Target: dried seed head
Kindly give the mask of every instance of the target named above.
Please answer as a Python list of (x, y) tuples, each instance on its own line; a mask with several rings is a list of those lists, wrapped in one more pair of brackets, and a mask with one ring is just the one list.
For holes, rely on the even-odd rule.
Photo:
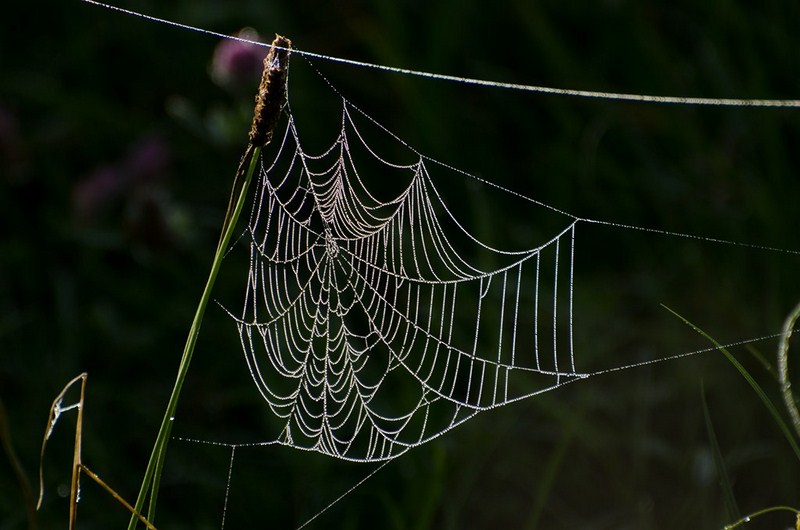
[(286, 102), (286, 82), (291, 44), (290, 40), (277, 34), (269, 53), (264, 60), (264, 68), (258, 93), (256, 97), (256, 103), (253, 120), (249, 136), (250, 144), (256, 147), (260, 147), (268, 143), (271, 139), (282, 109)]

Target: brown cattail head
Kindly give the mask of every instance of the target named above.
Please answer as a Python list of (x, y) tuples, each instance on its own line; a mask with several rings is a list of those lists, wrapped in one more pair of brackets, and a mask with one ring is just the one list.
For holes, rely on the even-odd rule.
[(272, 47), (264, 61), (264, 68), (257, 96), (253, 120), (249, 136), (250, 144), (256, 147), (261, 147), (268, 143), (271, 139), (282, 109), (286, 102), (286, 81), (289, 63), (291, 40), (276, 34)]

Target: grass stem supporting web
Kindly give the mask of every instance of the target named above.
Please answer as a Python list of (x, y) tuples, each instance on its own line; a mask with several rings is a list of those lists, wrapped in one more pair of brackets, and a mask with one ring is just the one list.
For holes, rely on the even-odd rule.
[[(211, 296), (211, 292), (216, 281), (227, 246), (231, 238), (247, 197), (248, 190), (259, 159), (261, 148), (270, 142), (272, 134), (286, 100), (286, 78), (290, 41), (284, 37), (276, 36), (273, 47), (264, 61), (264, 72), (257, 96), (253, 122), (249, 138), (249, 143), (235, 176), (232, 190), (219, 241), (208, 278), (192, 323), (179, 367), (177, 376), (135, 504), (135, 511), (141, 513), (148, 498), (147, 520), (154, 521), (159, 487), (168, 443), (181, 390), (186, 377), (196, 344), (205, 311)], [(136, 527), (138, 519), (132, 515), (128, 528), (132, 530)]]

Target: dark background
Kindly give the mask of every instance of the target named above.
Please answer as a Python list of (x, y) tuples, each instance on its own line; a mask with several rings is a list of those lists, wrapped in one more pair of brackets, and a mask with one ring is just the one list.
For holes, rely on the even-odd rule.
[[(222, 86), (208, 74), (218, 39), (123, 15), (75, 0), (6, 3), (0, 36), (0, 391), (18, 458), (33, 482), (50, 403), (68, 380), (88, 371), (83, 461), (131, 501), (135, 498), (213, 253), (234, 170), (244, 149), (255, 83)], [(595, 378), (488, 413), (395, 461), (307, 528), (718, 528), (741, 515), (773, 505), (797, 506), (800, 464), (758, 398), (719, 352)], [(425, 154), (582, 217), (798, 250), (798, 110), (698, 108), (581, 100), (465, 86), (373, 71), (317, 60), (312, 63), (350, 100)], [(374, 1), (328, 3), (205, 1), (125, 2), (124, 7), (229, 34), (246, 26), (290, 36), (299, 49), (371, 62), (470, 77), (580, 89), (712, 97), (799, 98), (800, 3), (790, 1), (550, 2)], [(668, 304), (723, 342), (777, 333), (799, 296), (798, 256), (593, 226), (580, 237), (576, 286), (580, 356), (606, 367), (708, 345), (658, 306)], [(225, 528), (296, 528), (374, 469), (284, 448), (238, 450)], [(222, 441), (259, 440), (267, 414), (248, 380), (234, 325), (218, 307), (210, 306), (175, 427), (175, 435)], [(226, 448), (172, 441), (157, 522), (162, 528), (220, 528), (230, 454)], [(497, 244), (525, 241), (524, 210), (466, 181), (450, 190), (464, 216)], [(340, 110), (307, 61), (294, 57), (291, 76), (290, 100), (310, 144), (332, 140)], [(38, 516), (40, 528), (66, 528), (72, 416), (59, 424), (45, 459), (45, 504)], [(79, 528), (120, 528), (128, 516), (97, 487), (84, 480)], [(26, 528), (25, 503), (6, 459), (0, 465), (0, 530)], [(775, 400), (774, 340), (732, 349)], [(229, 259), (214, 297), (235, 300), (242, 288), (245, 261)], [(737, 507), (726, 500), (703, 412), (701, 382)], [(747, 528), (778, 528), (793, 525), (791, 513), (762, 517)]]

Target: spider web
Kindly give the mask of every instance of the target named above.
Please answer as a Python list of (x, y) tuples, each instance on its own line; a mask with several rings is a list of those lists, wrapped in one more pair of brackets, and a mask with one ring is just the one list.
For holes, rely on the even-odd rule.
[[(598, 234), (639, 238), (644, 249), (656, 236), (672, 261), (688, 248), (713, 247), (719, 258), (742, 250), (779, 253), (794, 263), (799, 251), (579, 217), (422, 154), (350, 102), (323, 77), (339, 105), (338, 126), (325, 141), (313, 140), (292, 112), (290, 95), (282, 129), (262, 153), (247, 226), (229, 253), (247, 254), (248, 264), (235, 302), (220, 303), (238, 331), (246, 368), (269, 416), (264, 437), (240, 439), (229, 431), (226, 440), (190, 435), (178, 438), (193, 445), (225, 447), (230, 451), (222, 512), (222, 528), (239, 501), (232, 485), (242, 480), (243, 467), (261, 462), (261, 455), (246, 463), (244, 449), (280, 445), (352, 462), (381, 462), (360, 482), (333, 488), (344, 492), (299, 527), (305, 527), (400, 455), (440, 436), (483, 412), (598, 375), (715, 350), (666, 311), (659, 322), (642, 334), (647, 346), (605, 356), (597, 344), (611, 316), (584, 307), (576, 318), (576, 308), (587, 304), (575, 272), (598, 251), (615, 252)], [(490, 209), (505, 215), (482, 220), (465, 201), (471, 186), (501, 202)], [(725, 340), (728, 347), (775, 339), (775, 334)]]
[[(247, 369), (266, 406), (281, 426), (271, 442), (357, 462), (387, 461), (445, 433), (483, 411), (549, 391), (598, 374), (710, 350), (698, 336), (683, 353), (641, 361), (613, 360), (605, 369), (583, 368), (574, 336), (576, 233), (589, 228), (614, 228), (791, 254), (797, 252), (580, 218), (420, 154), (331, 88), (340, 100), (339, 133), (321, 149), (305, 149), (300, 128), (287, 105), (287, 121), (274, 156), (262, 162), (248, 226), (240, 240), (249, 247), (249, 265), (241, 308), (224, 307), (238, 328)], [(465, 176), (525, 204), (522, 219), (539, 227), (530, 246), (520, 249), (498, 248), (461, 219), (467, 217), (459, 192)], [(369, 139), (360, 131), (371, 126)]]
[[(349, 460), (372, 461), (389, 459), (438, 436), (483, 411), (553, 389), (587, 375), (577, 371), (572, 340), (572, 281), (576, 219), (566, 218), (561, 227), (532, 249), (502, 251), (482, 242), (458, 221), (438, 190), (421, 155), (411, 164), (396, 164), (381, 157), (359, 133), (352, 114), (359, 111), (342, 98), (341, 130), (331, 145), (320, 154), (305, 153), (294, 118), (290, 117), (277, 157), (270, 166), (262, 169), (259, 188), (247, 231), (250, 242), (250, 265), (244, 304), (236, 319), (250, 376), (273, 414), (285, 421), (278, 442)], [(358, 173), (356, 150), (381, 165), (380, 180), (404, 183), (398, 194), (388, 199), (378, 198)], [(474, 257), (458, 248), (463, 242), (478, 248)]]
[[(611, 358), (612, 367), (599, 370), (590, 365), (597, 359), (575, 339), (576, 268), (584, 243), (590, 242), (589, 228), (611, 228), (647, 236), (675, 236), (703, 246), (746, 247), (784, 253), (795, 263), (798, 252), (573, 216), (530, 198), (424, 156), (372, 121), (390, 140), (378, 149), (372, 135), (362, 135), (358, 118), (373, 121), (342, 97), (339, 135), (324, 149), (308, 149), (291, 111), (276, 156), (261, 167), (259, 185), (244, 238), (250, 258), (244, 289), (244, 304), (223, 306), (237, 326), (248, 371), (268, 410), (281, 421), (276, 437), (257, 443), (232, 443), (195, 439), (183, 440), (226, 447), (231, 450), (222, 523), (224, 527), (237, 447), (280, 444), (357, 462), (390, 460), (445, 433), (481, 412), (546, 392), (598, 374), (695, 354), (712, 348), (683, 349), (683, 353), (632, 362)], [(465, 208), (454, 191), (443, 182), (449, 177), (472, 179), (526, 205), (525, 220), (535, 235), (520, 249), (506, 249), (465, 221)], [(401, 73), (465, 83), (569, 95), (656, 102), (749, 106), (799, 106), (797, 101), (763, 101), (637, 96), (520, 86), (370, 65), (297, 51), (308, 56)], [(744, 344), (772, 338), (766, 335), (727, 344)], [(585, 321), (579, 320), (583, 337), (593, 336)]]

